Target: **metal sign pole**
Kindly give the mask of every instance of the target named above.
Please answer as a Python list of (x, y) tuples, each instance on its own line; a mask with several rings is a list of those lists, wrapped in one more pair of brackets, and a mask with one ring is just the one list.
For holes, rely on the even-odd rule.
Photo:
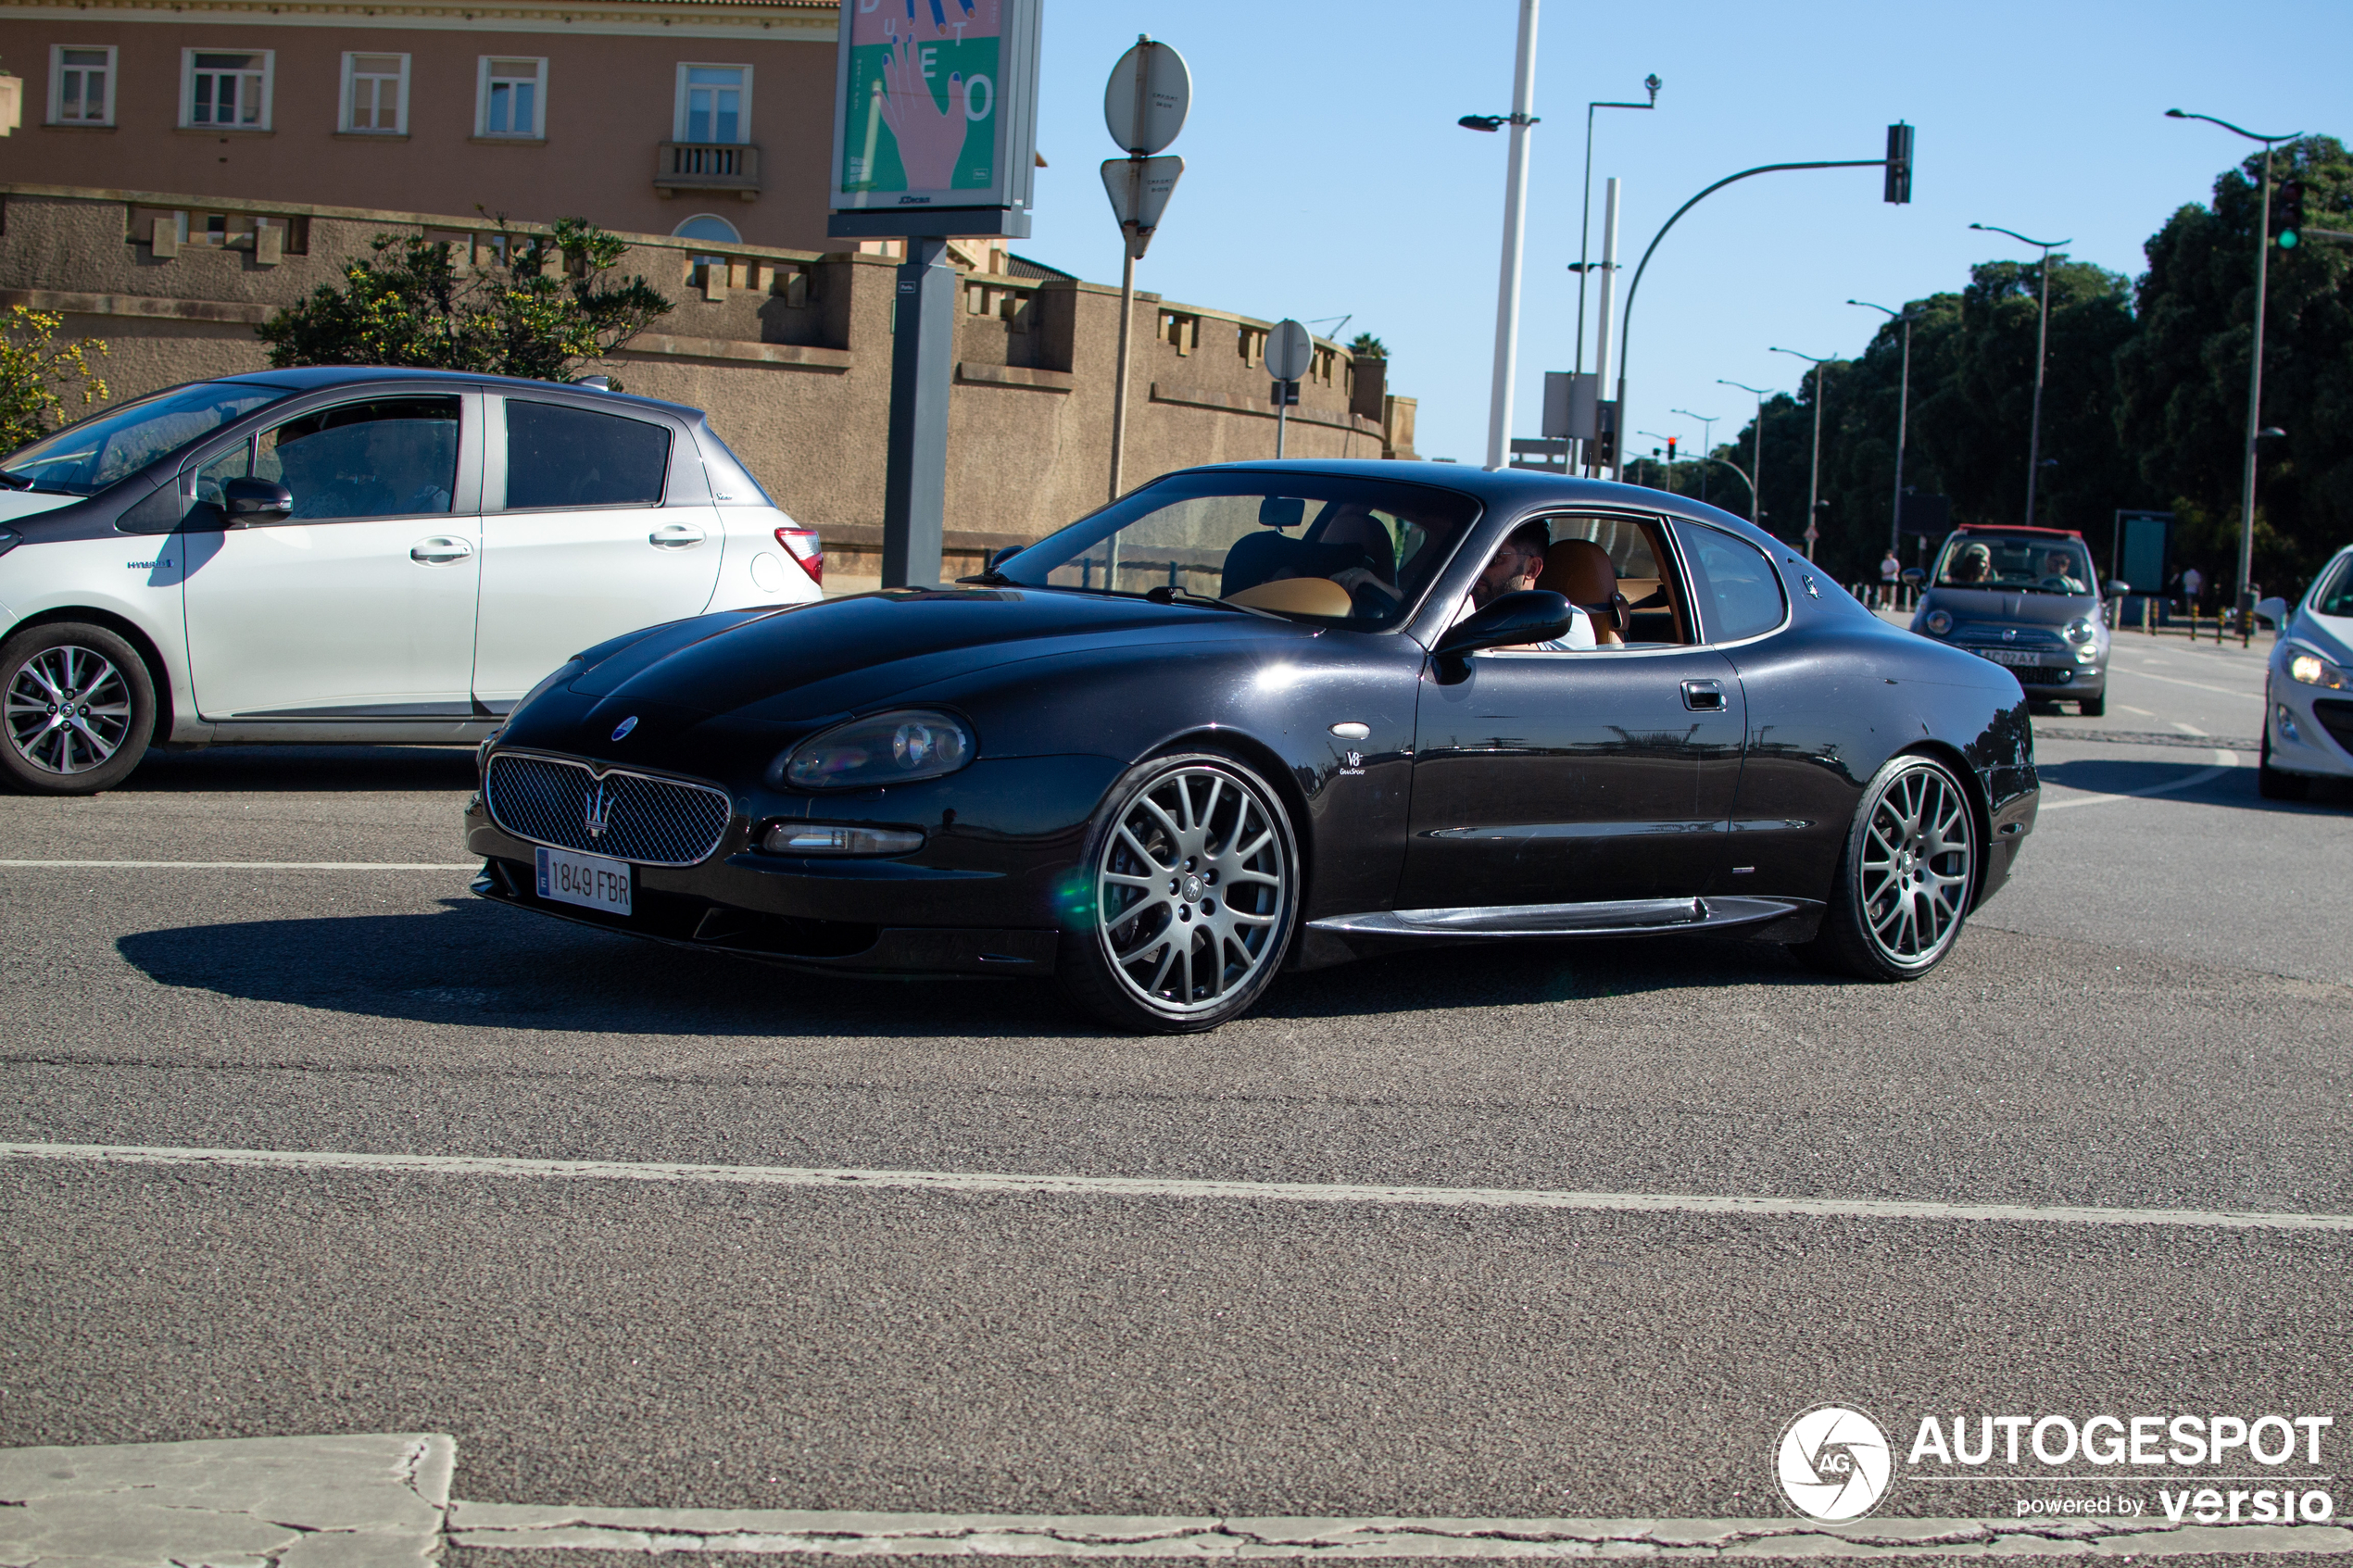
[(1121, 290), (1110, 465), (1109, 499), (1116, 500), (1123, 492), (1124, 445), (1130, 367), (1135, 265), (1134, 248), (1131, 243), (1125, 251)]
[(1289, 387), (1287, 383), (1278, 390), (1277, 413), (1277, 434), (1276, 457), (1278, 460), (1284, 457), (1289, 395)]
[[(1178, 135), (1189, 108), (1189, 71), (1176, 49), (1141, 34), (1114, 68), (1105, 94), (1105, 123), (1114, 142), (1128, 155), (1125, 160), (1106, 160), (1101, 171), (1122, 232), (1124, 252), (1109, 472), (1109, 498), (1115, 501), (1124, 492), (1125, 437), (1131, 362), (1135, 263), (1143, 256), (1183, 168), (1181, 158), (1155, 157)], [(1117, 539), (1112, 542), (1115, 571)]]
[(887, 586), (930, 586), (937, 583), (942, 559), (949, 415), (957, 318), (957, 278), (943, 238), (909, 239), (907, 261), (897, 270), (891, 397), (888, 418), (881, 582)]

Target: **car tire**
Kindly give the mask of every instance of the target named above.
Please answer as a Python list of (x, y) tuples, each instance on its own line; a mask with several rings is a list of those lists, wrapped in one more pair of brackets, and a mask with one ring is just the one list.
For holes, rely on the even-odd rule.
[(1915, 980), (1928, 973), (1951, 951), (1966, 921), (1982, 852), (1978, 822), (1965, 784), (1950, 768), (1933, 758), (1909, 754), (1893, 759), (1875, 774), (1863, 793), (1840, 858), (1833, 890), (1816, 938), (1793, 949), (1806, 962), (1827, 972), (1881, 982)]
[(2267, 724), (2260, 741), (2258, 784), (2259, 797), (2265, 799), (2283, 801), (2301, 801), (2309, 799), (2311, 780), (2274, 768), (2271, 763), (2271, 751)]
[(157, 709), (154, 683), (143, 658), (122, 636), (100, 624), (62, 621), (29, 626), (0, 644), (0, 775), (23, 793), (86, 796), (114, 787), (138, 765), (153, 735)]
[(1299, 859), (1293, 830), (1278, 793), (1252, 768), (1222, 753), (1189, 752), (1153, 758), (1122, 776), (1091, 822), (1080, 868), (1083, 924), (1063, 935), (1056, 974), (1068, 998), (1095, 1019), (1127, 1033), (1172, 1035), (1213, 1030), (1254, 1006), (1277, 971), (1290, 942), (1299, 906)]
[(2105, 712), (2105, 701), (2104, 694), (2101, 697), (2079, 699), (2078, 704), (2079, 712), (2082, 717), (2092, 718), (2103, 717)]

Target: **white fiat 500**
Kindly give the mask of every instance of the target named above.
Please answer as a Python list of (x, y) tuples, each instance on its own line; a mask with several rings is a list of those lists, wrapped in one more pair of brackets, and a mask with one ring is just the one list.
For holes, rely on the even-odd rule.
[(822, 598), (819, 538), (786, 517), (694, 408), (573, 384), (374, 368), (311, 368), (184, 384), (88, 418), (0, 460), (0, 682), (6, 684), (0, 772), (22, 789), (88, 794), (117, 784), (152, 744), (469, 742), (484, 736), (533, 685), (577, 649), (639, 627), (721, 609), (776, 606)]
[(2302, 602), (2292, 608), (2284, 599), (2267, 599), (2257, 607), (2258, 616), (2280, 627), (2280, 634), (2269, 662), (2265, 724), (2261, 741), (2259, 790), (2268, 798), (2303, 799), (2314, 779), (2353, 780), (2353, 547), (2347, 547), (2318, 574)]

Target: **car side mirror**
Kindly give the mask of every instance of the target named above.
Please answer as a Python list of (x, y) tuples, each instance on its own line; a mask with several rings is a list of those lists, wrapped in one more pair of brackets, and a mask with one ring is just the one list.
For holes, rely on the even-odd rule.
[(2132, 585), (2120, 580), (2112, 579), (2103, 583), (2103, 592), (2111, 598), (2120, 598), (2128, 596), (2133, 593)]
[(291, 513), (295, 503), (290, 492), (283, 484), (271, 481), (250, 478), (236, 478), (226, 481), (222, 488), (223, 505), (231, 528), (282, 520)]
[(1907, 584), (1918, 587), (1926, 582), (1926, 571), (1919, 567), (1906, 568), (1901, 572), (1901, 580)]
[(1450, 628), (1441, 636), (1432, 652), (1441, 661), (1458, 661), (1481, 649), (1554, 640), (1565, 635), (1578, 612), (1563, 595), (1544, 590), (1525, 590), (1504, 595)]
[(2292, 613), (2292, 606), (2284, 598), (2275, 596), (2263, 599), (2255, 606), (2255, 613), (2258, 618), (2267, 621), (2276, 627), (2284, 627)]

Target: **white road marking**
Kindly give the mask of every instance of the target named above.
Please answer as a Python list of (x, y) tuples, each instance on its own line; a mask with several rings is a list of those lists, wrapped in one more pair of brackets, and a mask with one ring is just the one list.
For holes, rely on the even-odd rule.
[(2336, 1553), (2353, 1550), (2353, 1531), (2337, 1525), (2176, 1525), (2163, 1520), (1880, 1517), (1833, 1526), (1790, 1519), (1031, 1516), (830, 1512), (770, 1510), (571, 1509), (454, 1501), (447, 1527), (452, 1546), (495, 1549), (591, 1549), (643, 1554), (683, 1552), (774, 1554), (1165, 1558), (1422, 1557), (1495, 1559), (1619, 1557), (1982, 1557)]
[(2127, 704), (2119, 703), (2118, 707), (2124, 711), (2153, 719), (2158, 717), (2154, 712)]
[(0, 869), (129, 869), (294, 871), (399, 871), (419, 872), (479, 871), (479, 861), (451, 863), (397, 862), (275, 862), (68, 859), (0, 859)]
[(2128, 671), (2118, 672), (2129, 673), (2137, 678), (2146, 679), (2221, 695), (2259, 701), (2263, 700), (2260, 693), (2251, 693), (2167, 676), (2152, 674), (2145, 671)]
[(973, 1194), (1711, 1214), (1755, 1216), (2018, 1223), (2353, 1233), (2353, 1214), (1957, 1203), (1892, 1199), (1858, 1199), (1187, 1179), (554, 1160), (502, 1157), (0, 1142), (0, 1160), (420, 1175), (598, 1180), (863, 1190), (910, 1190)]
[(2170, 721), (2173, 728), (2187, 735), (2196, 736), (2206, 736), (2210, 733), (2188, 723), (2176, 720)]
[(2039, 809), (2042, 813), (2084, 807), (2108, 804), (2189, 789), (2222, 775), (2240, 766), (2238, 753), (2218, 747), (2214, 753), (2216, 764), (2177, 780), (2132, 791), (2114, 793), (2086, 793), (2077, 797), (2042, 804)]

